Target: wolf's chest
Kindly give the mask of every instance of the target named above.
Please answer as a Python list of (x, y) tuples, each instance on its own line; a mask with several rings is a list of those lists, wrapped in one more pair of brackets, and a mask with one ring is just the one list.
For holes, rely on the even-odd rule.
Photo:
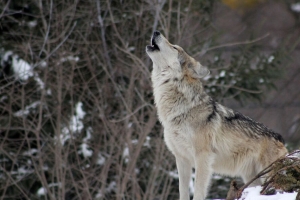
[(176, 156), (180, 156), (185, 158), (189, 160), (193, 166), (194, 158), (194, 148), (192, 136), (191, 134), (190, 136), (190, 132), (186, 131), (179, 130), (165, 129), (164, 134), (164, 139), (167, 146), (172, 153)]

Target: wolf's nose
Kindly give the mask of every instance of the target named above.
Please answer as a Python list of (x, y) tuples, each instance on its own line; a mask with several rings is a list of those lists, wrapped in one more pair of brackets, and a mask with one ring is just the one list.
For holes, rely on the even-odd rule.
[(158, 31), (154, 31), (153, 36), (154, 37), (161, 35), (160, 34), (160, 32)]

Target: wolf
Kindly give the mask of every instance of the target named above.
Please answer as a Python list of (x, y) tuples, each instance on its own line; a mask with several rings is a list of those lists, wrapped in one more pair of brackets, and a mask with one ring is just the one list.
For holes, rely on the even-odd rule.
[[(151, 38), (151, 45), (146, 45), (146, 52), (154, 64), (151, 77), (152, 81), (154, 98), (157, 109), (159, 119), (164, 128), (164, 140), (169, 150), (174, 154), (179, 177), (179, 192), (180, 200), (189, 200), (189, 183), (191, 174), (193, 167), (195, 170), (195, 179), (194, 200), (201, 200), (205, 199), (209, 185), (212, 173), (216, 173), (229, 176), (240, 176), (245, 183), (250, 180), (263, 169), (280, 157), (287, 153), (282, 136), (263, 125), (238, 112), (224, 106), (213, 100), (205, 91), (201, 80), (210, 73), (209, 69), (198, 62), (184, 51), (180, 46), (171, 44), (160, 32), (155, 31)], [(257, 180), (251, 185), (257, 185), (261, 184), (261, 180)]]

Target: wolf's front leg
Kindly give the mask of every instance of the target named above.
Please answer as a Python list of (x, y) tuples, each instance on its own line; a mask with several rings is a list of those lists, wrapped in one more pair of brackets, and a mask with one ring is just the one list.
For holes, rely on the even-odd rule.
[(192, 168), (190, 163), (187, 159), (180, 157), (176, 157), (176, 163), (178, 171), (179, 177), (179, 188), (180, 200), (188, 200), (190, 199), (189, 192), (189, 183), (191, 175)]
[(195, 187), (194, 191), (195, 191), (193, 200), (204, 200), (206, 196), (210, 181), (212, 173), (212, 171), (213, 155), (212, 155), (208, 152), (199, 152), (198, 154), (197, 152), (197, 156), (195, 159)]

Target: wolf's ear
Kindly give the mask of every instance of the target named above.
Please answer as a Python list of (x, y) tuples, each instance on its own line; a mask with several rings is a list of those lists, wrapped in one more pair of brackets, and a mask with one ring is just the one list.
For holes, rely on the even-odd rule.
[(190, 68), (191, 72), (191, 76), (194, 78), (199, 78), (199, 79), (204, 77), (210, 74), (210, 72), (207, 67), (203, 66), (198, 62), (197, 61), (196, 66), (192, 66), (194, 67)]

